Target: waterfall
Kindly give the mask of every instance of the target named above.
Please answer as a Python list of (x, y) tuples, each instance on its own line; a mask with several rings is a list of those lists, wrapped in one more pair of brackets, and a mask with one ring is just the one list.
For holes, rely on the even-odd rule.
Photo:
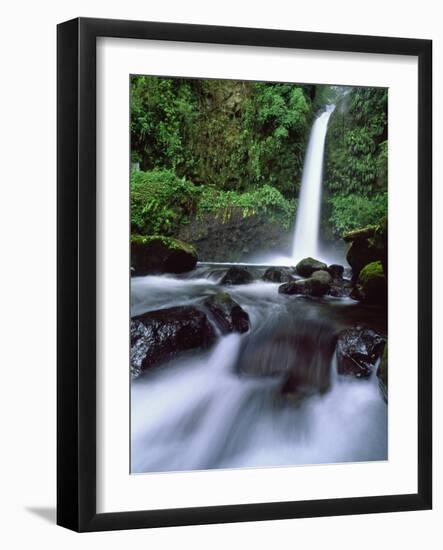
[(298, 260), (310, 256), (316, 257), (318, 253), (318, 247), (322, 189), (322, 177), (325, 142), (329, 117), (335, 109), (335, 105), (327, 105), (324, 112), (314, 120), (309, 140), (305, 160), (296, 218), (293, 249), (293, 258)]

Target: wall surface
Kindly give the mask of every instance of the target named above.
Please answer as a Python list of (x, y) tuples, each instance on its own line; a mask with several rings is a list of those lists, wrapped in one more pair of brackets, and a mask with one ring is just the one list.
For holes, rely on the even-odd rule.
[[(327, 548), (331, 550), (390, 548), (441, 548), (443, 513), (442, 475), (435, 467), (435, 509), (425, 512), (315, 519), (78, 535), (55, 526), (55, 209), (55, 66), (56, 60), (55, 27), (58, 22), (80, 16), (166, 21), (347, 33), (430, 38), (434, 40), (434, 98), (443, 98), (443, 40), (441, 2), (431, 0), (394, 2), (379, 0), (363, 3), (347, 0), (305, 2), (224, 0), (220, 2), (167, 0), (161, 2), (82, 0), (58, 2), (17, 1), (4, 4), (2, 11), (1, 51), (3, 76), (0, 90), (1, 172), (0, 231), (2, 256), (0, 309), (2, 313), (0, 408), (2, 443), (0, 475), (0, 541), (4, 548), (12, 549), (33, 546), (49, 548), (96, 548), (98, 543), (109, 549), (126, 547), (214, 549), (249, 547), (256, 549), (286, 547)], [(442, 158), (435, 153), (442, 150), (442, 103), (436, 100), (434, 104), (434, 143), (435, 281), (442, 265), (440, 241), (443, 227), (439, 209), (442, 205)], [(442, 464), (442, 408), (440, 399), (443, 377), (438, 365), (441, 361), (441, 340), (434, 346), (435, 391), (435, 465)], [(435, 312), (435, 337), (441, 336), (441, 291), (436, 284), (434, 296)]]

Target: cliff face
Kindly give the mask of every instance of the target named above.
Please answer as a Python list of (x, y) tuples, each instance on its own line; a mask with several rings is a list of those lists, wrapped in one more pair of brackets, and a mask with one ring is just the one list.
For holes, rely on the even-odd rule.
[(256, 256), (275, 255), (289, 255), (292, 243), (292, 230), (284, 230), (280, 224), (268, 220), (262, 215), (243, 216), (241, 208), (231, 210), (229, 218), (224, 217), (221, 213), (209, 213), (199, 218), (194, 219), (180, 228), (178, 238), (196, 247), (200, 261), (212, 261), (231, 262), (246, 261)]

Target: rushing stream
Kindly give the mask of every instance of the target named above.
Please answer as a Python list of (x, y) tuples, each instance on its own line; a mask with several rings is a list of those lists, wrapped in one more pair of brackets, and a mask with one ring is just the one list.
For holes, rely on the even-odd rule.
[[(381, 306), (365, 305), (339, 293), (321, 297), (279, 294), (280, 283), (263, 280), (266, 267), (276, 264), (294, 266), (301, 258), (319, 257), (319, 228), (321, 208), (323, 158), (328, 121), (335, 107), (330, 104), (314, 121), (306, 155), (295, 228), (293, 257), (289, 258), (273, 258), (265, 265), (247, 264), (247, 280), (237, 284), (220, 284), (231, 264), (201, 264), (185, 275), (154, 275), (131, 278), (132, 317), (179, 306), (196, 306), (189, 308), (204, 318), (212, 340), (208, 350), (185, 341), (187, 351), (154, 368), (147, 369), (131, 382), (131, 472), (173, 471), (385, 460), (387, 456), (387, 406), (379, 387), (375, 365), (365, 372), (366, 379), (340, 374), (344, 371), (337, 368), (338, 334), (345, 329), (362, 325), (386, 335), (386, 310)], [(202, 313), (208, 298), (221, 292), (229, 292), (228, 300), (233, 299), (243, 318), (249, 316), (249, 329), (224, 334), (211, 316)], [(136, 359), (156, 342), (147, 342), (133, 346)], [(165, 312), (155, 312), (153, 334), (157, 335)], [(293, 284), (297, 277), (292, 269), (288, 284)], [(159, 351), (163, 358), (168, 352), (165, 344)], [(340, 276), (341, 285), (351, 284)], [(172, 325), (163, 332), (174, 331)], [(354, 349), (358, 355), (361, 351), (356, 345)]]
[[(217, 468), (252, 467), (381, 460), (387, 459), (387, 407), (380, 393), (376, 376), (363, 380), (336, 374), (334, 354), (328, 365), (329, 391), (316, 393), (296, 402), (282, 395), (278, 388), (279, 378), (269, 377), (240, 376), (237, 371), (238, 360), (256, 361), (254, 354), (266, 330), (272, 332), (277, 323), (289, 324), (297, 322), (299, 330), (305, 328), (307, 343), (300, 353), (299, 361), (312, 361), (312, 351), (320, 352), (329, 333), (366, 320), (375, 328), (386, 330), (386, 321), (382, 311), (375, 307), (364, 306), (348, 298), (288, 296), (277, 293), (279, 284), (258, 280), (265, 268), (255, 267), (255, 281), (248, 284), (222, 287), (250, 316), (251, 330), (244, 334), (219, 335), (216, 342), (209, 350), (187, 353), (161, 367), (147, 371), (131, 383), (132, 472), (174, 471)], [(174, 306), (201, 303), (202, 298), (220, 291), (220, 281), (228, 266), (199, 264), (195, 270), (182, 276), (163, 275), (133, 278), (131, 287), (132, 315)], [(273, 361), (285, 360), (285, 348), (277, 346), (273, 348)], [(310, 323), (317, 323), (320, 329), (312, 332)]]

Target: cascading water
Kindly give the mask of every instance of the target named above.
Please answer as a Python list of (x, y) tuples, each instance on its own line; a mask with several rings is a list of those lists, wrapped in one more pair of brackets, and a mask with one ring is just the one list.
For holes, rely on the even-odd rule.
[[(333, 346), (339, 330), (370, 315), (374, 322), (374, 311), (349, 300), (319, 301), (292, 299), (278, 293), (279, 283), (261, 281), (265, 268), (250, 267), (256, 281), (247, 284), (227, 287), (219, 283), (228, 267), (220, 265), (200, 265), (192, 272), (182, 276), (163, 275), (132, 278), (131, 286), (132, 314), (137, 315), (150, 310), (190, 304), (200, 307), (203, 298), (224, 290), (250, 315), (251, 330), (244, 334), (220, 335), (212, 348), (182, 355), (131, 381), (131, 469), (132, 473), (309, 464), (354, 461), (385, 460), (387, 456), (387, 408), (379, 390), (376, 375), (366, 381), (336, 374)], [(288, 379), (288, 394), (282, 394), (281, 379), (272, 372), (295, 366), (295, 379)], [(305, 394), (299, 400), (291, 391), (291, 384), (307, 386)], [(249, 373), (257, 368), (267, 376), (255, 376)]]
[(327, 105), (324, 112), (314, 121), (309, 140), (305, 160), (296, 218), (293, 248), (293, 258), (298, 260), (309, 256), (318, 257), (318, 248), (322, 190), (322, 183), (324, 152), (328, 123), (330, 117), (336, 105)]
[[(159, 275), (133, 278), (131, 284), (132, 316), (150, 311), (189, 305), (201, 310), (209, 296), (225, 291), (250, 317), (250, 330), (242, 334), (224, 334), (217, 329), (217, 340), (211, 349), (183, 353), (155, 368), (150, 368), (131, 383), (131, 469), (132, 473), (327, 463), (354, 461), (385, 460), (387, 456), (387, 407), (379, 389), (375, 369), (367, 381), (342, 375), (337, 371), (336, 344), (340, 331), (368, 320), (382, 332), (386, 331), (385, 311), (344, 298), (313, 299), (279, 294), (279, 283), (263, 281), (266, 264), (245, 265), (253, 282), (236, 286), (222, 284), (223, 277), (232, 264), (206, 263), (181, 276)], [(318, 257), (324, 150), (328, 123), (335, 106), (330, 104), (314, 122), (307, 149), (295, 229), (293, 255), (288, 264), (309, 256)]]

